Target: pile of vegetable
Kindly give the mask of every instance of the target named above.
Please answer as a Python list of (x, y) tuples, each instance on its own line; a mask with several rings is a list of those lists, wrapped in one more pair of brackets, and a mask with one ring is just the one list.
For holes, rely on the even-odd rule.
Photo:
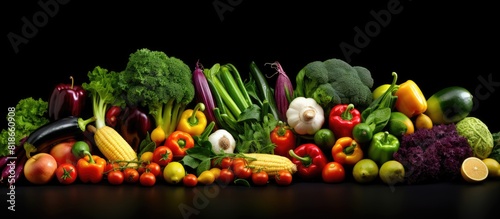
[[(195, 186), (215, 183), (262, 186), (271, 183), (290, 185), (293, 179), (339, 183), (351, 178), (360, 183), (378, 182), (393, 185), (398, 183), (415, 184), (461, 180), (462, 175), (469, 183), (475, 180), (469, 176), (464, 176), (463, 165), (466, 159), (472, 157), (480, 158), (489, 169), (488, 176), (492, 178), (500, 177), (500, 132), (493, 132), (479, 119), (471, 116), (473, 97), (467, 89), (457, 86), (447, 87), (426, 98), (415, 81), (398, 82), (398, 73), (392, 72), (392, 80), (375, 88), (370, 70), (361, 66), (352, 66), (339, 58), (311, 61), (298, 71), (295, 78), (295, 88), (280, 62), (258, 63), (252, 61), (246, 66), (236, 66), (231, 63), (203, 63), (199, 60), (191, 66), (180, 59), (162, 52), (142, 48), (130, 54), (127, 64), (119, 69), (107, 69), (98, 65), (87, 72), (88, 81), (82, 83), (58, 84), (47, 101), (30, 97), (20, 100), (7, 119), (10, 128), (1, 131), (0, 165), (2, 169), (2, 183), (9, 184), (22, 180), (35, 184), (44, 184), (55, 181), (65, 184), (78, 183), (107, 183), (117, 186), (125, 182), (149, 186), (161, 183)], [(269, 84), (268, 78), (275, 76), (276, 84)], [(15, 164), (7, 162), (13, 157), (17, 158)], [(47, 174), (34, 174), (37, 170)], [(34, 165), (35, 161), (47, 163)], [(246, 79), (241, 72), (248, 72)]]

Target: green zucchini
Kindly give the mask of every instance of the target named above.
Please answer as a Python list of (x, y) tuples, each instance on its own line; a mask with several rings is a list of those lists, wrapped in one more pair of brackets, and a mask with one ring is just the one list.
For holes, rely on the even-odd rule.
[(456, 86), (451, 86), (440, 90), (427, 99), (427, 109), (425, 114), (429, 116), (434, 124), (448, 124), (457, 122), (468, 116), (472, 110), (473, 106), (473, 95), (466, 89), (462, 87)]

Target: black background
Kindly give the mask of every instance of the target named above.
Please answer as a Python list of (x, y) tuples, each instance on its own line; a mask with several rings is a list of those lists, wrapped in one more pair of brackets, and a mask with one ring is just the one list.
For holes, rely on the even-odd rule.
[[(294, 83), (296, 73), (310, 61), (340, 58), (352, 64), (367, 67), (375, 80), (375, 86), (391, 82), (391, 72), (398, 72), (400, 84), (409, 79), (416, 81), (427, 97), (447, 86), (457, 85), (467, 88), (475, 97), (475, 106), (471, 115), (484, 120), (493, 132), (500, 129), (496, 123), (494, 103), (498, 98), (498, 85), (486, 89), (480, 78), (499, 82), (497, 64), (499, 43), (498, 24), (498, 15), (492, 5), (487, 3), (426, 3), (421, 1), (393, 0), (372, 2), (348, 1), (237, 1), (216, 0), (210, 1), (182, 1), (163, 3), (148, 1), (135, 1), (105, 4), (98, 1), (60, 1), (55, 8), (56, 0), (44, 0), (53, 16), (35, 1), (8, 1), (2, 8), (3, 33), (2, 48), (5, 69), (2, 89), (1, 116), (5, 117), (8, 106), (15, 106), (18, 100), (30, 96), (47, 100), (56, 83), (69, 83), (69, 75), (75, 76), (77, 84), (87, 80), (86, 73), (98, 65), (113, 70), (120, 70), (124, 68), (130, 54), (140, 48), (164, 51), (167, 55), (177, 57), (193, 68), (197, 60), (209, 67), (215, 63), (234, 63), (242, 74), (246, 74), (250, 61), (254, 61), (268, 74), (275, 72), (263, 63), (279, 61)], [(17, 54), (7, 36), (15, 34), (23, 38), (23, 29), (26, 24), (23, 17), (32, 22), (37, 17), (36, 35), (25, 37), (27, 43), (19, 44)], [(348, 55), (341, 50), (342, 43), (357, 47), (357, 51)], [(368, 35), (367, 41), (360, 40), (356, 27)], [(385, 20), (385, 24), (380, 23), (374, 15)]]

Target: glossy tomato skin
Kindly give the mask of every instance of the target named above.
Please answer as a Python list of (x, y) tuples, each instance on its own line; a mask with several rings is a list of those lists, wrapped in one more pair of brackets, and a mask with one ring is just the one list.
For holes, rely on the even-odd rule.
[(169, 147), (165, 146), (159, 146), (158, 148), (157, 146), (153, 152), (153, 156), (152, 161), (159, 164), (162, 167), (164, 167), (173, 160), (173, 155), (172, 151)]
[(235, 177), (235, 175), (233, 171), (229, 168), (224, 168), (222, 169), (221, 169), (218, 180), (223, 184), (227, 185), (232, 183), (234, 181)]
[(186, 174), (183, 179), (183, 184), (187, 187), (193, 187), (197, 185), (198, 183), (198, 179), (196, 175), (191, 173), (187, 174)]
[(128, 183), (137, 183), (139, 180), (140, 176), (138, 170), (134, 168), (127, 168), (123, 170), (124, 176), (124, 181)]
[(55, 174), (58, 180), (61, 184), (71, 184), (75, 182), (77, 177), (77, 173), (76, 169), (74, 165), (70, 163), (61, 163), (57, 168), (55, 172)]
[(117, 169), (114, 169), (116, 170), (113, 170), (108, 173), (107, 174), (107, 179), (110, 184), (115, 185), (119, 185), (123, 183), (124, 181), (124, 174), (121, 170)]
[(252, 175), (252, 169), (245, 163), (238, 163), (240, 164), (233, 165), (233, 171), (236, 177), (242, 179), (250, 179)]
[(254, 185), (262, 186), (267, 184), (269, 179), (267, 172), (263, 171), (256, 171), (258, 172), (253, 172), (251, 177)]
[(148, 164), (145, 167), (145, 172), (149, 172), (153, 173), (154, 176), (157, 177), (161, 175), (162, 173), (161, 167), (158, 163), (152, 162)]
[(150, 187), (155, 185), (156, 181), (156, 176), (151, 172), (146, 171), (140, 175), (139, 181), (142, 186), (146, 186)]
[(293, 177), (290, 171), (286, 170), (280, 170), (275, 176), (274, 178), (276, 183), (279, 185), (283, 186), (287, 186), (291, 184), (293, 179)]
[(332, 162), (327, 163), (323, 169), (322, 170), (322, 178), (324, 182), (329, 183), (338, 183), (344, 181), (345, 177), (345, 170), (342, 164), (339, 163), (334, 161), (330, 161)]

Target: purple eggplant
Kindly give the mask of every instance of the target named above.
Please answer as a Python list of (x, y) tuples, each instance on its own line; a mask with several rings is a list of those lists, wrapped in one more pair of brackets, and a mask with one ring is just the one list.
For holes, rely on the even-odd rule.
[(153, 127), (152, 121), (153, 121), (147, 111), (141, 108), (133, 106), (127, 106), (121, 110), (120, 114), (117, 121), (115, 128), (130, 145), (135, 151), (139, 151), (139, 146), (142, 140), (146, 138), (147, 134), (151, 132)]
[[(195, 87), (196, 95), (196, 100), (203, 103), (205, 106), (204, 112), (206, 116), (208, 125), (211, 121), (217, 122), (215, 118), (214, 112), (215, 106), (214, 98), (211, 92), (209, 84), (207, 79), (203, 71), (203, 67), (199, 61), (197, 61), (195, 68), (193, 72), (193, 82)], [(216, 127), (213, 129), (217, 129)]]

